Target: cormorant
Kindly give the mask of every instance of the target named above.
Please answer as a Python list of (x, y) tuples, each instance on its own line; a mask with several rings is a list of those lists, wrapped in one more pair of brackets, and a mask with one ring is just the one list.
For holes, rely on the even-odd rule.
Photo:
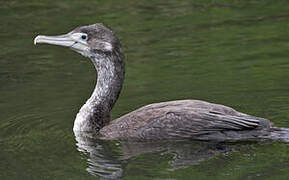
[(67, 34), (56, 36), (47, 36), (39, 35), (34, 40), (34, 44), (43, 43), (58, 45), (67, 47), (91, 59), (97, 71), (97, 81), (96, 86), (91, 96), (81, 108), (75, 120), (73, 129), (75, 133), (98, 133), (99, 137), (105, 139), (132, 140), (161, 140), (190, 139), (201, 140), (224, 141), (249, 140), (256, 139), (269, 139), (285, 141), (289, 141), (289, 128), (276, 128), (270, 121), (265, 119), (248, 115), (237, 111), (229, 107), (198, 100), (180, 100), (151, 104), (140, 108), (113, 121), (110, 121), (110, 113), (121, 91), (125, 73), (125, 57), (119, 40), (110, 29), (101, 24), (94, 24), (92, 25), (78, 27)]

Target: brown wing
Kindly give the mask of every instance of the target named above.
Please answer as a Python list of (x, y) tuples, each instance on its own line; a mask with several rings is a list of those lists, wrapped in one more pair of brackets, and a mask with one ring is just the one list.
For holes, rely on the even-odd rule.
[[(246, 131), (247, 130), (258, 129), (266, 120), (248, 115), (238, 112), (231, 108), (221, 105), (208, 103), (203, 101), (191, 100), (184, 100), (180, 101), (175, 101), (153, 104), (143, 107), (124, 116), (114, 121), (108, 126), (103, 128), (101, 132), (103, 135), (112, 139), (142, 139), (140, 140), (149, 139), (182, 139), (186, 138), (201, 139), (211, 139), (215, 136), (222, 134), (222, 136), (226, 136), (226, 132)], [(222, 137), (215, 137), (220, 139)]]

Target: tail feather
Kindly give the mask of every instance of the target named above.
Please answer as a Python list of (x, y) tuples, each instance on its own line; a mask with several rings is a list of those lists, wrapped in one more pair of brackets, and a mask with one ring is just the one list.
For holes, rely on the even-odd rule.
[(270, 134), (268, 136), (264, 137), (264, 138), (277, 141), (285, 142), (289, 142), (289, 128), (280, 128), (274, 127), (270, 129)]

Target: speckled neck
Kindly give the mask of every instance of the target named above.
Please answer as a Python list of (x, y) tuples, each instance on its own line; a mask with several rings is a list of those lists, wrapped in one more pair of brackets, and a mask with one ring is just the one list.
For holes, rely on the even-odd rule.
[(96, 132), (104, 126), (108, 124), (110, 120), (110, 113), (121, 91), (125, 72), (125, 67), (124, 56), (121, 50), (111, 52), (109, 53), (96, 53), (88, 57), (92, 60), (94, 65), (97, 72), (97, 81), (96, 86), (91, 96), (81, 108), (75, 119), (73, 131), (91, 131)]

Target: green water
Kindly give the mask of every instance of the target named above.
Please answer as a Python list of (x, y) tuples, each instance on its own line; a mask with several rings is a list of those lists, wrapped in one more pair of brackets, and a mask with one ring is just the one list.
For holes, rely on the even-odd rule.
[[(289, 179), (289, 144), (274, 142), (228, 144), (219, 146), (212, 143), (191, 142), (135, 143), (109, 142), (86, 139), (77, 141), (72, 131), (73, 122), (76, 114), (81, 106), (89, 96), (94, 87), (95, 73), (93, 66), (89, 60), (68, 49), (46, 45), (33, 46), (33, 38), (40, 33), (50, 35), (66, 33), (77, 26), (101, 22), (112, 28), (121, 41), (126, 55), (126, 77), (123, 90), (111, 116), (115, 118), (149, 103), (179, 99), (199, 99), (230, 106), (240, 111), (272, 120), (276, 126), (289, 127), (289, 6), (289, 2), (284, 0), (191, 0), (175, 0), (163, 1), (159, 0), (117, 1), (98, 0), (94, 1), (84, 0), (80, 1), (74, 0), (53, 1), (49, 0), (0, 0), (0, 179), (96, 179), (109, 177), (130, 179)], [(89, 142), (82, 146), (81, 142)]]

